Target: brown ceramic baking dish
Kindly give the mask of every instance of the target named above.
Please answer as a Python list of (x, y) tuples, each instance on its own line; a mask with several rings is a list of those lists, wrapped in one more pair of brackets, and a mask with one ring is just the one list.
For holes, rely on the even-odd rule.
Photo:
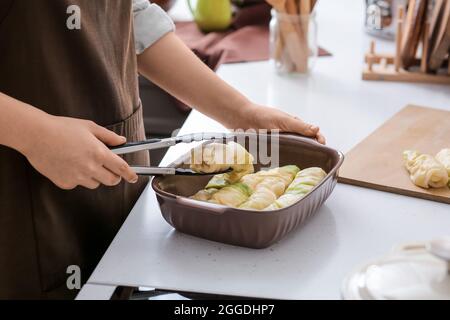
[[(337, 182), (338, 171), (343, 162), (344, 158), (342, 153), (331, 148), (323, 146), (308, 138), (294, 135), (279, 134), (279, 166), (294, 164), (302, 168), (317, 166), (328, 172), (326, 178), (307, 195), (301, 200), (292, 206), (272, 211), (252, 211), (233, 208), (193, 200), (187, 198), (203, 188), (211, 177), (205, 176), (186, 177), (178, 176), (167, 176), (155, 177), (152, 181), (152, 187), (156, 193), (162, 214), (165, 220), (178, 231), (206, 239), (229, 244), (253, 248), (266, 248), (278, 241), (291, 231), (303, 223), (318, 210), (332, 192)], [(245, 146), (248, 150), (250, 143), (257, 139), (257, 147), (266, 145), (267, 149), (270, 150), (270, 135), (245, 135)], [(255, 166), (255, 171), (268, 167), (260, 164), (260, 159), (252, 152), (257, 162)], [(185, 158), (182, 157), (170, 165), (179, 166)], [(238, 135), (241, 139), (243, 134)]]

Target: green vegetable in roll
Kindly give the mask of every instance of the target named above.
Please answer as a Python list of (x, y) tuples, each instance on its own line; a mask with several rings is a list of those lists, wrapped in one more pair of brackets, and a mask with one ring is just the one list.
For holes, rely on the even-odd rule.
[(230, 183), (231, 180), (228, 173), (224, 173), (226, 174), (220, 174), (213, 176), (213, 177), (208, 183), (205, 188), (208, 189), (212, 188), (215, 189), (220, 189), (232, 183)]
[(259, 173), (248, 174), (244, 176), (240, 179), (240, 182), (246, 184), (251, 190), (255, 190), (257, 185), (262, 181), (263, 177)]
[(251, 194), (252, 190), (246, 185), (242, 183), (236, 183), (225, 187), (221, 189), (217, 192), (213, 194), (209, 202), (215, 203), (232, 207), (237, 207), (241, 204), (245, 202)]
[(263, 176), (261, 177), (265, 178), (270, 177), (274, 177), (282, 179), (286, 186), (287, 187), (292, 181), (296, 175), (300, 170), (297, 166), (293, 165), (288, 165), (281, 167), (272, 169), (265, 171), (261, 171), (256, 174)]
[(202, 190), (190, 198), (202, 201), (250, 210), (262, 210), (275, 202), (280, 196), (284, 194), (287, 187), (290, 186), (300, 169), (295, 164), (249, 174), (245, 174), (237, 183), (230, 183), (231, 180), (228, 173), (214, 176), (209, 182), (205, 190)]
[(224, 174), (220, 174), (213, 177), (206, 187), (207, 188), (222, 188), (226, 186), (237, 182), (245, 175), (254, 172), (253, 161), (254, 161), (253, 157), (244, 147), (237, 143), (233, 142), (229, 142), (228, 144), (212, 143), (200, 146), (191, 150), (191, 163), (190, 168), (194, 171), (204, 173), (212, 173), (226, 170), (232, 167), (232, 172)]
[(248, 174), (241, 178), (240, 182), (245, 183), (254, 190), (259, 183), (268, 178), (274, 177), (283, 181), (286, 186), (287, 186), (291, 183), (295, 176), (300, 170), (297, 166), (293, 165), (289, 165), (280, 168), (276, 168), (267, 170), (263, 170), (253, 174)]
[(269, 188), (260, 186), (256, 190), (249, 198), (249, 199), (239, 206), (240, 209), (255, 210), (261, 210), (265, 208), (275, 201), (277, 198), (276, 194)]
[(210, 200), (213, 195), (214, 194), (219, 191), (218, 189), (210, 188), (211, 189), (201, 190), (199, 191), (194, 195), (190, 197), (192, 199), (202, 201), (206, 201)]
[(285, 193), (264, 210), (275, 210), (287, 207), (297, 202), (301, 199), (307, 194), (316, 186), (326, 177), (326, 173), (321, 168), (314, 167), (308, 168), (301, 171), (297, 174), (293, 182), (290, 184)]
[(234, 172), (233, 170), (233, 172), (215, 175), (208, 183), (205, 188), (207, 189), (211, 188), (215, 188), (219, 189), (232, 184), (240, 181), (242, 177), (249, 175), (252, 171), (246, 171)]
[[(255, 210), (262, 210), (271, 204), (280, 196), (285, 192), (287, 186), (291, 183), (299, 169), (297, 166), (285, 166), (284, 167), (272, 169), (267, 171), (261, 171), (255, 174), (261, 181), (254, 186), (254, 191), (253, 193), (246, 202), (239, 206), (240, 209)], [(240, 181), (246, 181), (245, 177)]]

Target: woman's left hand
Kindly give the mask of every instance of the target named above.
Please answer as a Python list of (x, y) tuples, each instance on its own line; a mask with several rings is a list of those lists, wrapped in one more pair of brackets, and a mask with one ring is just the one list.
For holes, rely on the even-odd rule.
[(324, 144), (326, 143), (326, 139), (320, 131), (320, 127), (305, 122), (299, 118), (274, 108), (254, 104), (242, 109), (246, 112), (242, 112), (243, 118), (239, 119), (242, 121), (236, 121), (239, 127), (239, 122), (246, 123), (242, 125), (242, 129), (267, 129), (272, 130), (277, 129), (283, 132), (295, 133), (316, 139), (319, 143)]

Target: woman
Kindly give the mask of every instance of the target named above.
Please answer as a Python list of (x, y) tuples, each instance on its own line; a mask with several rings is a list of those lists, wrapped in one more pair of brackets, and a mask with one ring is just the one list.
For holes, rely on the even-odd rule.
[(195, 57), (173, 33), (174, 25), (161, 9), (145, 0), (1, 0), (0, 8), (0, 298), (71, 298), (77, 294), (66, 287), (68, 266), (79, 266), (85, 282), (130, 210), (147, 182), (139, 179), (127, 164), (147, 165), (149, 160), (146, 154), (136, 154), (121, 158), (109, 151), (108, 147), (145, 139), (137, 82), (138, 72), (181, 100), (230, 128), (276, 128), (313, 137), (324, 143), (318, 128), (277, 110), (254, 104), (221, 80)]

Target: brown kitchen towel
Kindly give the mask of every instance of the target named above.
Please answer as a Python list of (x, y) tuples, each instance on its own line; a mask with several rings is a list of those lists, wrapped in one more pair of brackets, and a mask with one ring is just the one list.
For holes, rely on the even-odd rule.
[[(215, 71), (221, 64), (228, 63), (258, 61), (269, 60), (269, 24), (271, 17), (270, 11), (272, 7), (265, 3), (260, 3), (240, 8), (236, 13), (232, 25), (229, 30), (222, 32), (212, 32), (206, 34), (199, 30), (195, 22), (176, 22), (177, 29), (176, 33), (196, 54), (203, 61), (211, 68)], [(319, 49), (319, 56), (330, 56), (331, 54), (323, 49)]]

